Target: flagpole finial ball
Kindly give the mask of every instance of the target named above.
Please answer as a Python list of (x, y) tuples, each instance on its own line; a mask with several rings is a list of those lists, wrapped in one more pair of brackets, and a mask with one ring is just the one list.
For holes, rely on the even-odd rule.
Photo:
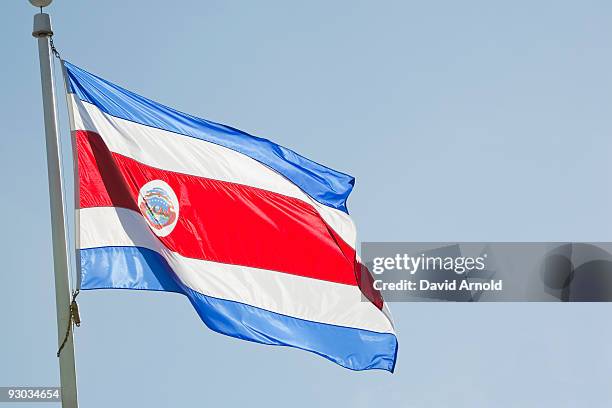
[(52, 2), (52, 0), (29, 0), (30, 3), (35, 7), (40, 8), (49, 6)]

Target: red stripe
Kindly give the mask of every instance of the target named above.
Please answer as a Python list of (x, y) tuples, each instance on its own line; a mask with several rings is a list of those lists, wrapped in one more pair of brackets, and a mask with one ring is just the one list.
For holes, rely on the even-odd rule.
[(374, 279), (369, 270), (366, 266), (361, 263), (356, 261), (355, 264), (355, 272), (357, 280), (358, 285), (363, 295), (372, 303), (382, 310), (384, 302), (382, 295), (374, 286)]
[(167, 182), (178, 197), (180, 208), (179, 219), (175, 228), (168, 236), (159, 238), (169, 249), (187, 257), (272, 270), (345, 284), (357, 285), (354, 249), (344, 242), (336, 232), (324, 222), (314, 207), (300, 200), (275, 193), (247, 186), (168, 171), (151, 167), (116, 153), (110, 152), (100, 136), (94, 132), (77, 131), (81, 208), (108, 206), (129, 208), (138, 211), (137, 200), (139, 190), (147, 182), (158, 179)]

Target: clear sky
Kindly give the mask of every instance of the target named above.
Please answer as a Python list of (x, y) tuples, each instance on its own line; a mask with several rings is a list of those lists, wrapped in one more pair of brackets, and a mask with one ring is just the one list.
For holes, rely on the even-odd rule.
[[(604, 0), (562, 1), (304, 1), (55, 1), (51, 8), (56, 45), (66, 60), (167, 105), (274, 140), (317, 161), (356, 176), (356, 188), (348, 203), (362, 240), (612, 241), (612, 159), (612, 3)], [(299, 350), (258, 345), (219, 335), (207, 329), (184, 297), (174, 294), (119, 291), (85, 292), (79, 297), (83, 324), (76, 332), (77, 367), (81, 405), (90, 408), (130, 406), (372, 407), (609, 407), (612, 403), (612, 304), (392, 304), (400, 345), (397, 373), (348, 371), (324, 359)], [(9, 0), (0, 5), (1, 70), (0, 81), (0, 173), (2, 270), (0, 274), (0, 385), (57, 385), (56, 331), (44, 141), (36, 41), (30, 34), (34, 9), (24, 0)], [(67, 119), (62, 117), (62, 139), (68, 144)]]

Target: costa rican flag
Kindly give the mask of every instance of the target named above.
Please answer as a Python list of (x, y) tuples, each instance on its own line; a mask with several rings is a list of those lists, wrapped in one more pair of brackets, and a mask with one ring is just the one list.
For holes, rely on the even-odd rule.
[(354, 178), (314, 162), (268, 140), (174, 110), (122, 88), (64, 61), (74, 146), (78, 160), (78, 243), (81, 271), (81, 289), (115, 288), (177, 292), (186, 295), (208, 328), (227, 335), (264, 344), (291, 346), (315, 353), (352, 370), (381, 369), (393, 372), (398, 344), (385, 303), (378, 294), (360, 289), (362, 265), (357, 261), (355, 228), (345, 203), (354, 183)]

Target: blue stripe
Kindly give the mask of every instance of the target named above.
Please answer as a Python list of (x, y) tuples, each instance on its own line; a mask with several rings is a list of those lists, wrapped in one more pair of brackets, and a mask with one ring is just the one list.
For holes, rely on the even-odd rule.
[(180, 283), (163, 257), (157, 253), (148, 249), (133, 247), (104, 247), (81, 250), (82, 289), (120, 288), (128, 289), (165, 290), (186, 294), (206, 325), (214, 331), (234, 337), (264, 344), (295, 347), (318, 354), (344, 367), (354, 370), (381, 369), (393, 372), (397, 350), (397, 340), (393, 334), (375, 332), (314, 322), (284, 315), (241, 303), (207, 296), (194, 291)]
[(86, 289), (99, 289), (103, 288), (124, 289), (132, 289), (175, 292), (183, 293), (176, 281), (174, 275), (167, 262), (159, 263), (160, 255), (153, 251), (138, 247), (105, 247), (80, 251), (81, 265), (81, 288)]
[(354, 177), (326, 167), (266, 139), (253, 136), (236, 129), (183, 113), (150, 100), (118, 86), (64, 61), (68, 79), (70, 92), (75, 94), (83, 101), (93, 104), (106, 113), (113, 116), (134, 122), (192, 137), (223, 146), (246, 155), (277, 171), (295, 184), (314, 199), (325, 205), (347, 212), (346, 201), (354, 185)]

